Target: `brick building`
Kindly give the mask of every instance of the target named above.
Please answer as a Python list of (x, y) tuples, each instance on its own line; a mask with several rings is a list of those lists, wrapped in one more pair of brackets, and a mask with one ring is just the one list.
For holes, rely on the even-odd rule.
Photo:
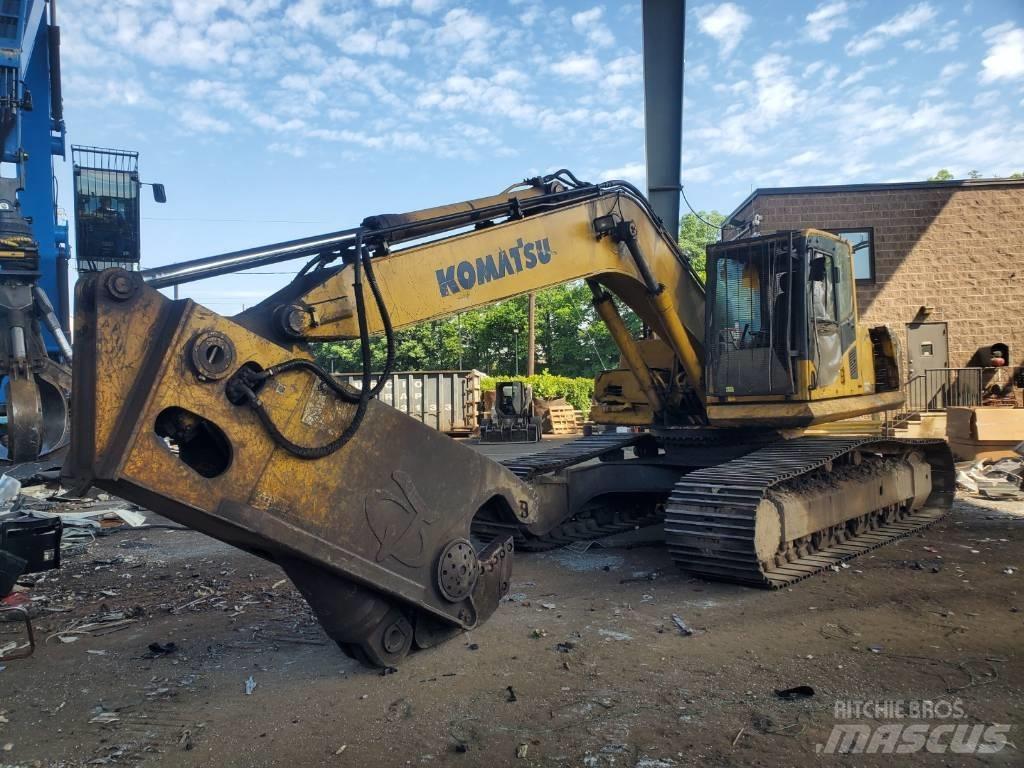
[[(990, 348), (998, 343), (1008, 347), (1008, 366), (1024, 366), (1024, 180), (960, 180), (940, 182), (891, 183), (756, 189), (727, 219), (732, 225), (765, 234), (780, 230), (814, 227), (843, 235), (854, 245), (858, 305), (862, 319), (870, 325), (887, 324), (898, 333), (904, 353), (904, 375), (934, 369), (990, 365)], [(727, 239), (738, 230), (725, 229)]]

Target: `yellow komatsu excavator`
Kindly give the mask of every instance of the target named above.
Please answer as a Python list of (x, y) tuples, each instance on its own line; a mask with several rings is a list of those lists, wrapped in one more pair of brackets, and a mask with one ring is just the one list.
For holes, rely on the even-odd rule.
[[(487, 619), (509, 587), (513, 550), (549, 547), (661, 520), (672, 556), (681, 567), (701, 576), (767, 587), (783, 586), (929, 524), (949, 507), (954, 489), (951, 456), (942, 441), (806, 434), (816, 424), (897, 408), (902, 401), (897, 351), (888, 329), (858, 323), (850, 245), (832, 234), (808, 229), (724, 242), (709, 249), (706, 287), (639, 191), (624, 181), (588, 184), (561, 170), (491, 197), (412, 213), (371, 217), (352, 230), (136, 273), (111, 270), (79, 281), (74, 343), (73, 439), (66, 473), (280, 564), (306, 597), (330, 636), (348, 652), (374, 665), (393, 665), (413, 647), (427, 647)], [(369, 361), (369, 336), (384, 333), (392, 350), (395, 329), (580, 278), (590, 284), (595, 305), (621, 352), (621, 367), (598, 376), (593, 421), (646, 430), (597, 434), (501, 464), (377, 401)], [(227, 319), (189, 300), (171, 301), (156, 290), (160, 286), (296, 257), (311, 257), (291, 283), (258, 305)], [(315, 364), (311, 343), (358, 338), (365, 353), (362, 388), (348, 388)], [(635, 340), (618, 312), (621, 303), (637, 313), (650, 333)]]

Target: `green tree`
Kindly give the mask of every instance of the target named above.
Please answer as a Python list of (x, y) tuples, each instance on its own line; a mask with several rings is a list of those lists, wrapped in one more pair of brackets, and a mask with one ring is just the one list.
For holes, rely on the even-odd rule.
[(973, 179), (977, 179), (982, 178), (981, 172), (976, 170), (972, 170), (968, 172), (968, 178)]
[[(527, 321), (527, 296), (519, 296), (455, 316), (402, 329), (395, 334), (395, 370), (478, 369), (498, 376), (526, 371)], [(592, 305), (590, 290), (582, 280), (538, 292), (536, 326), (538, 368), (557, 376), (592, 377), (605, 368), (617, 366), (618, 350)], [(361, 354), (357, 340), (318, 345), (316, 354), (321, 366), (340, 372), (361, 371)], [(382, 370), (386, 360), (386, 341), (378, 336), (370, 341), (373, 370)], [(640, 332), (641, 322), (628, 308), (619, 307), (625, 322), (634, 335)]]
[(704, 281), (706, 270), (706, 247), (720, 240), (721, 227), (725, 220), (725, 216), (716, 211), (700, 211), (699, 214), (688, 213), (681, 218), (678, 242), (681, 250), (688, 255), (694, 268)]
[(945, 181), (952, 180), (954, 177), (952, 173), (947, 169), (943, 168), (938, 171), (934, 176), (928, 178), (928, 181)]
[(1011, 174), (1008, 178), (1017, 180), (1022, 179), (1024, 179), (1024, 172), (1015, 172)]

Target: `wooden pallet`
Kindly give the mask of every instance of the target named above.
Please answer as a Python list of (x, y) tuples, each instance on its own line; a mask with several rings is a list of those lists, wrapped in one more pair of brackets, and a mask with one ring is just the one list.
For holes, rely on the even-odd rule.
[(551, 404), (548, 409), (548, 415), (551, 425), (551, 434), (558, 435), (567, 435), (578, 434), (580, 431), (577, 425), (576, 413), (571, 405), (559, 405)]

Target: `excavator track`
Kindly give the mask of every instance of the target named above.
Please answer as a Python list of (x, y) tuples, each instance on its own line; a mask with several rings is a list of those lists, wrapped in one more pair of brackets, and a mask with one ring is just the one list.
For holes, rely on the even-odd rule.
[[(516, 549), (526, 551), (544, 551), (569, 545), (574, 542), (592, 540), (632, 530), (639, 527), (660, 523), (664, 516), (643, 507), (596, 507), (586, 509), (540, 536), (533, 535), (517, 524), (486, 520), (475, 520), (472, 529), (474, 534), (486, 540), (513, 535)], [(534, 454), (507, 459), (500, 463), (521, 479), (528, 482), (543, 475), (569, 468), (646, 441), (653, 443), (653, 439), (649, 433), (607, 433), (583, 437)]]
[(598, 539), (662, 522), (664, 518), (660, 508), (655, 512), (645, 508), (621, 508), (601, 506), (585, 510), (571, 519), (561, 523), (542, 536), (531, 535), (518, 525), (485, 521), (474, 521), (473, 532), (488, 540), (502, 536), (513, 536), (516, 550), (523, 551), (540, 552), (567, 546), (576, 542)]
[(540, 475), (564, 469), (599, 457), (610, 452), (620, 450), (653, 438), (647, 433), (606, 433), (587, 436), (536, 453), (504, 460), (499, 462), (522, 480), (528, 481)]
[[(877, 438), (831, 438), (805, 437), (766, 446), (728, 462), (687, 473), (675, 486), (666, 505), (665, 532), (671, 556), (682, 569), (705, 578), (775, 589), (784, 587), (929, 526), (949, 510), (955, 490), (954, 466), (948, 446), (941, 440), (881, 440)], [(758, 509), (765, 501), (787, 493), (798, 496), (801, 486), (826, 481), (836, 464), (853, 466), (855, 456), (867, 455), (884, 473), (883, 456), (918, 451), (930, 467), (931, 489), (922, 507), (912, 511), (909, 504), (866, 510), (864, 514), (800, 541), (787, 556), (778, 556), (771, 562), (758, 555), (755, 542)]]

